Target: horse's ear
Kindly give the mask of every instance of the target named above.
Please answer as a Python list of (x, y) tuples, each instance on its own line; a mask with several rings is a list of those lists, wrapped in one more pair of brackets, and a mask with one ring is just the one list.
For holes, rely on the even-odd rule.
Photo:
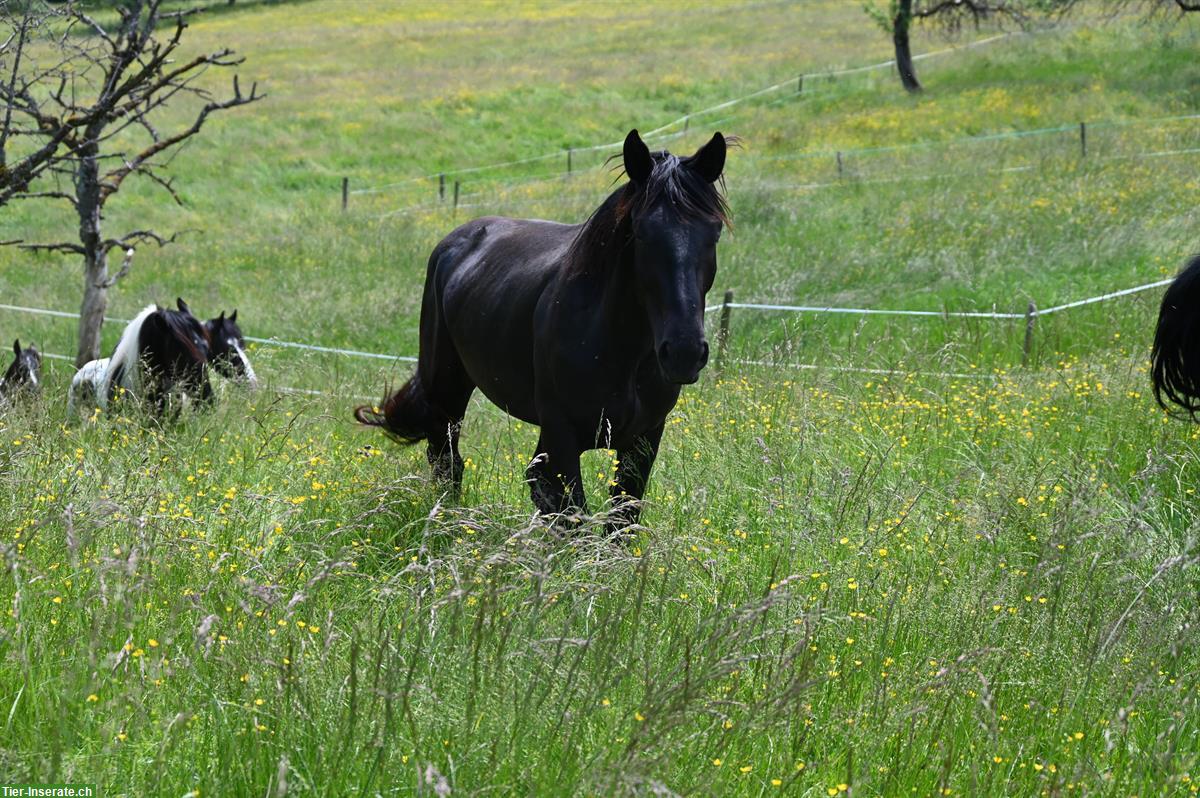
[(715, 182), (720, 178), (726, 161), (727, 147), (725, 137), (719, 131), (690, 158), (690, 166), (709, 182)]
[(237, 316), (237, 309), (234, 309), (231, 314), (229, 318), (230, 322), (236, 322)]
[(190, 313), (190, 310), (187, 305), (185, 301), (181, 298), (177, 297), (177, 306), (180, 311), (186, 313)]
[(643, 183), (649, 178), (653, 168), (653, 162), (647, 146), (641, 139), (637, 130), (633, 128), (626, 137), (623, 148), (623, 158), (626, 175), (634, 182)]
[(223, 309), (220, 314), (217, 318), (218, 323), (223, 322), (225, 318), (225, 312)]
[(13, 346), (14, 353), (19, 357), (21, 353), (21, 348), (19, 343), (19, 339), (15, 339)]

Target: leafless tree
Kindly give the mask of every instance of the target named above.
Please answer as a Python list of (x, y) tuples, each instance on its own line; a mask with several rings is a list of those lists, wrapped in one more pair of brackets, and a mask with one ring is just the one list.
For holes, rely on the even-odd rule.
[(1077, 0), (887, 0), (886, 7), (867, 4), (866, 11), (892, 37), (897, 67), (902, 84), (909, 93), (921, 92), (923, 88), (916, 74), (910, 43), (910, 32), (914, 23), (934, 25), (949, 33), (957, 33), (965, 24), (977, 26), (987, 21), (1025, 29), (1036, 19), (1047, 19), (1064, 13), (1076, 4)]
[[(100, 332), (107, 306), (107, 290), (129, 271), (135, 247), (145, 243), (165, 244), (175, 239), (148, 228), (129, 230), (117, 236), (106, 236), (102, 228), (103, 208), (130, 176), (138, 175), (155, 183), (177, 204), (183, 202), (164, 169), (181, 144), (199, 132), (212, 114), (261, 100), (256, 86), (243, 93), (235, 74), (230, 95), (220, 99), (197, 82), (210, 68), (234, 68), (245, 60), (226, 48), (181, 59), (178, 52), (192, 11), (163, 11), (163, 0), (129, 0), (115, 8), (119, 19), (109, 26), (73, 2), (53, 7), (38, 0), (0, 0), (0, 7), (10, 28), (5, 60), (0, 62), (0, 94), (7, 106), (1, 131), (4, 151), (12, 141), (22, 140), (22, 154), (0, 183), (0, 203), (11, 200), (40, 200), (65, 203), (79, 220), (78, 240), (39, 243), (7, 242), (29, 250), (53, 251), (81, 256), (85, 273), (76, 364), (100, 357)], [(191, 124), (172, 131), (161, 131), (158, 120), (167, 104), (186, 102), (196, 105)], [(125, 254), (117, 273), (109, 273), (108, 254), (116, 248)]]

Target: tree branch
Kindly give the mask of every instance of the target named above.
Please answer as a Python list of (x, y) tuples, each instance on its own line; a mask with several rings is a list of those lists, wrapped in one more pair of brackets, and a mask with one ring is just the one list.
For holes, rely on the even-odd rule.
[(21, 249), (32, 251), (54, 251), (82, 255), (86, 254), (86, 251), (82, 245), (69, 242), (62, 242), (50, 244), (32, 244), (18, 243), (17, 246)]
[(253, 84), (249, 94), (245, 96), (241, 91), (237, 75), (233, 79), (234, 96), (224, 102), (210, 102), (203, 107), (191, 126), (169, 137), (159, 140), (128, 161), (123, 166), (108, 173), (101, 180), (101, 201), (117, 191), (125, 178), (130, 174), (142, 169), (149, 159), (189, 138), (199, 132), (210, 114), (258, 101), (266, 96), (257, 93), (257, 83)]
[(136, 244), (152, 242), (161, 247), (175, 242), (179, 235), (177, 231), (167, 238), (151, 230), (136, 230), (128, 233), (119, 239), (107, 239), (100, 245), (106, 253), (114, 248), (129, 249), (134, 248)]
[(50, 199), (60, 199), (68, 201), (77, 208), (78, 204), (77, 200), (73, 195), (57, 191), (43, 191), (39, 192), (24, 192), (13, 197), (17, 200), (37, 199), (41, 198)]
[(112, 287), (129, 273), (135, 250), (132, 246), (126, 249), (124, 258), (121, 266), (117, 273), (108, 279), (103, 281), (98, 287), (106, 289)]

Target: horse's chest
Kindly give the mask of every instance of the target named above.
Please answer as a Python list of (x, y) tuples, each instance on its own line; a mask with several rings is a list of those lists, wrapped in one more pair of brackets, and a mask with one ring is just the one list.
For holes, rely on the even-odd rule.
[(678, 400), (678, 388), (653, 380), (640, 379), (635, 375), (619, 386), (614, 386), (603, 401), (593, 411), (593, 419), (600, 418), (597, 428), (597, 445), (607, 448), (623, 448), (636, 444), (638, 438), (661, 425)]

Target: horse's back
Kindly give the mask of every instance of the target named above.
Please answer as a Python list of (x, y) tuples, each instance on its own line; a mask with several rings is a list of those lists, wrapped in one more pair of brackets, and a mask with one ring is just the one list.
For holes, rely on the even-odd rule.
[(431, 375), (438, 373), (449, 354), (444, 351), (446, 343), (450, 343), (469, 380), (491, 400), (514, 415), (536, 424), (533, 402), (534, 316), (547, 287), (558, 275), (579, 227), (549, 221), (485, 217), (463, 224), (442, 240), (431, 255), (422, 314), (422, 370)]
[(562, 261), (579, 227), (543, 220), (514, 219), (505, 217), (481, 217), (456, 228), (438, 244), (430, 258), (431, 278), (436, 273), (441, 290), (488, 290), (502, 283), (510, 290), (529, 289), (543, 285)]

